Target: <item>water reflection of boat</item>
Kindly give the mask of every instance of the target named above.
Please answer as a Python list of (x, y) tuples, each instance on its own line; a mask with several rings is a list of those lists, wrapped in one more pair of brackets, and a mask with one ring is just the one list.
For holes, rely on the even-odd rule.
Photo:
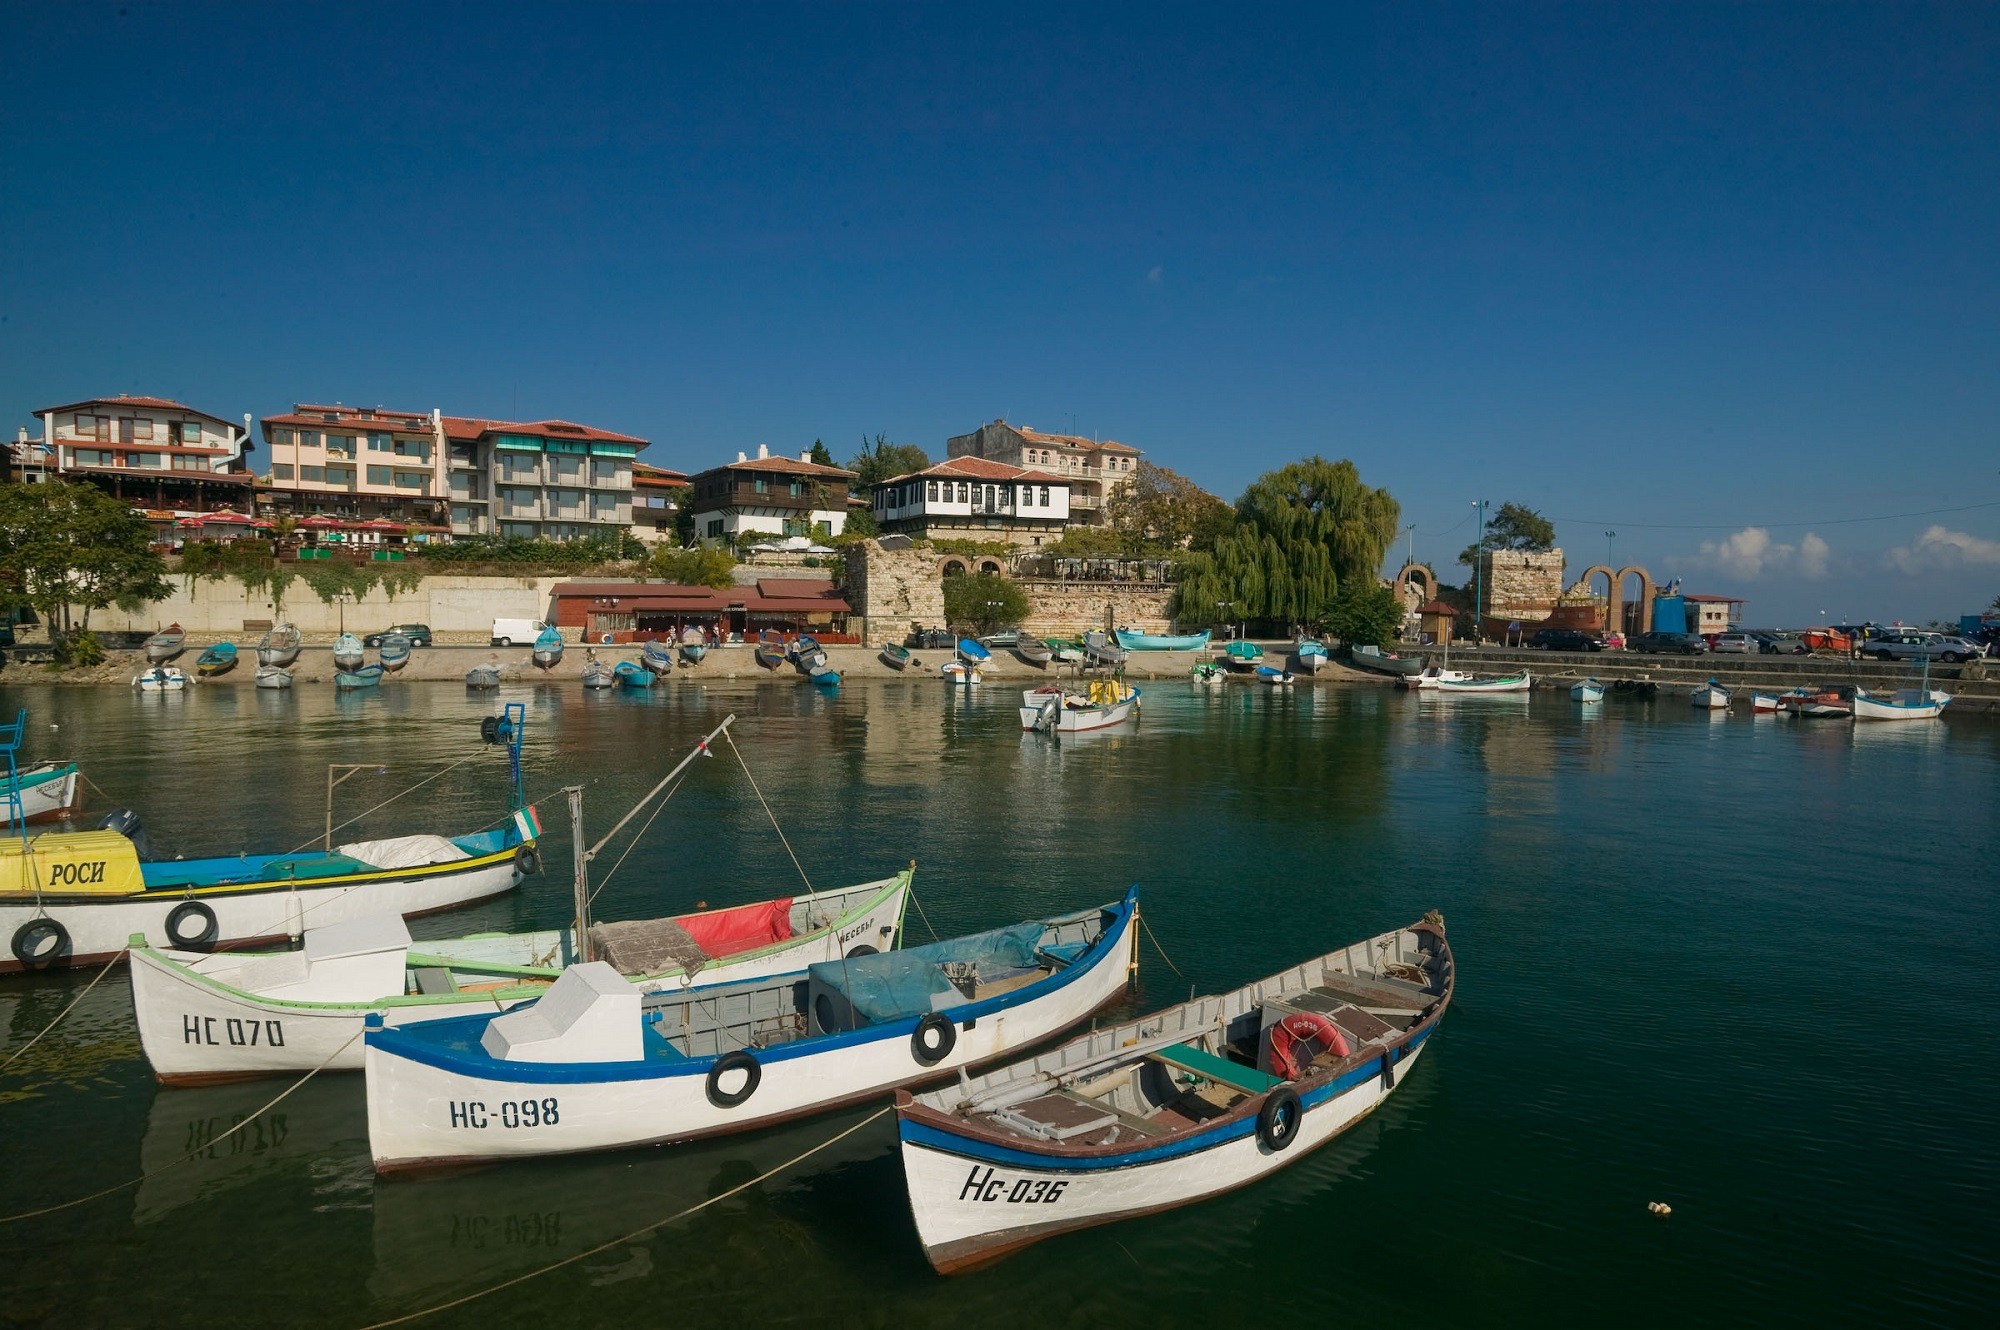
[(326, 1077), (303, 1083), (274, 1108), (251, 1118), (275, 1096), (269, 1083), (166, 1089), (155, 1094), (140, 1145), (140, 1169), (146, 1176), (134, 1199), (134, 1223), (160, 1223), (185, 1206), (215, 1198), (247, 1185), (289, 1175), (324, 1202), (336, 1193), (350, 1201), (364, 1200), (372, 1184), (367, 1155), (365, 1106), (354, 1077)]

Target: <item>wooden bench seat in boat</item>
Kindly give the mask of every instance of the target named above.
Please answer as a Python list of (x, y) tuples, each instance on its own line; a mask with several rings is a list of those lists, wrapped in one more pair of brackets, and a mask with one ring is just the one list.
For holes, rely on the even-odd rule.
[(1250, 1095), (1262, 1094), (1282, 1083), (1280, 1078), (1186, 1044), (1175, 1044), (1152, 1052), (1149, 1057), (1168, 1066), (1181, 1070)]
[(445, 995), (460, 991), (450, 970), (443, 967), (421, 967), (414, 970), (414, 975), (417, 993), (421, 995)]
[(1377, 1040), (1398, 1033), (1398, 1028), (1341, 998), (1318, 992), (1309, 992), (1282, 1000), (1271, 1000), (1265, 1005), (1274, 1013), (1307, 1012), (1325, 1016), (1346, 1032), (1356, 1045)]
[(1362, 979), (1351, 975), (1327, 972), (1320, 983), (1309, 992), (1346, 1001), (1360, 1007), (1401, 1012), (1420, 1012), (1438, 999), (1417, 986), (1400, 981)]

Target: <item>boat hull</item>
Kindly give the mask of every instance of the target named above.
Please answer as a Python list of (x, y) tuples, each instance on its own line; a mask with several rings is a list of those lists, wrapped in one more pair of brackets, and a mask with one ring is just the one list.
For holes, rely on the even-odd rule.
[(465, 678), (465, 685), (468, 690), (479, 691), (497, 690), (500, 684), (500, 674), (497, 668), (475, 667), (467, 671)]
[(1070, 708), (1057, 706), (1051, 719), (1048, 703), (1024, 705), (1019, 708), (1023, 730), (1050, 729), (1059, 734), (1079, 733), (1108, 728), (1124, 723), (1132, 718), (1139, 705), (1139, 699), (1136, 695), (1111, 705)]
[(135, 677), (134, 684), (143, 692), (175, 692), (184, 690), (187, 683), (186, 674), (175, 667), (154, 667)]
[[(370, 1147), (376, 1171), (664, 1144), (730, 1134), (825, 1112), (905, 1086), (947, 1079), (960, 1069), (990, 1063), (1080, 1023), (1124, 993), (1135, 936), (1130, 907), (1121, 909), (1092, 964), (1063, 971), (1034, 996), (1005, 995), (949, 1009), (957, 1034), (947, 1055), (926, 1067), (912, 1051), (917, 1019), (909, 1016), (839, 1035), (810, 1038), (757, 1050), (761, 1077), (752, 1097), (732, 1108), (717, 1106), (706, 1092), (712, 1057), (688, 1058), (670, 1065), (487, 1062), (492, 1069), (473, 1072), (470, 1060), (450, 1060), (449, 1065), (404, 1055), (394, 1033), (369, 1031), (365, 1059)], [(624, 1079), (591, 1079), (609, 1067)], [(539, 1110), (532, 1125), (521, 1106), (532, 1103)]]
[(336, 672), (334, 681), (337, 690), (353, 690), (370, 689), (379, 686), (383, 673), (382, 666), (377, 665), (362, 667), (352, 671), (342, 670)]
[(1443, 695), (1475, 695), (1525, 693), (1532, 689), (1532, 677), (1529, 673), (1499, 678), (1451, 677), (1455, 672), (1445, 672), (1430, 682), (1429, 689)]
[(1605, 693), (1604, 685), (1592, 681), (1573, 685), (1570, 691), (1574, 700), (1585, 703), (1597, 703), (1603, 700)]
[[(79, 770), (75, 763), (41, 763), (19, 772), (19, 790), (24, 820), (30, 824), (52, 821), (66, 817), (81, 808)], [(14, 826), (12, 809), (0, 802), (0, 827)]]
[(1201, 650), (1208, 644), (1211, 634), (1209, 630), (1194, 634), (1170, 635), (1155, 635), (1120, 629), (1115, 632), (1117, 643), (1127, 650), (1140, 651), (1176, 651)]
[[(389, 1028), (534, 1000), (558, 974), (560, 961), (575, 959), (574, 933), (567, 931), (420, 942), (412, 945), (411, 963), (440, 963), (503, 976), (508, 968), (547, 962), (531, 988), (528, 975), (494, 993), (469, 991), (375, 1002), (324, 1002), (270, 999), (201, 975), (200, 967), (238, 964), (242, 958), (148, 948), (132, 952), (133, 997), (142, 1048), (162, 1083), (196, 1084), (326, 1069), (359, 1070), (365, 1057), (360, 1035), (368, 1014), (379, 1013)], [(900, 930), (910, 881), (906, 874), (885, 883), (820, 895), (862, 898), (827, 927), (796, 935), (792, 940), (706, 965), (696, 977), (702, 987), (794, 972), (819, 961), (838, 959), (862, 940), (883, 950), (892, 946)], [(642, 992), (682, 986), (680, 970), (631, 980)]]
[(255, 686), (260, 689), (271, 690), (289, 689), (293, 684), (293, 677), (289, 670), (280, 666), (267, 665), (259, 667), (255, 679)]
[(1858, 691), (1852, 702), (1852, 716), (1857, 721), (1905, 721), (1938, 718), (1951, 700), (1948, 694), (1931, 691), (1919, 697), (1914, 690), (1906, 698), (1901, 692), (1890, 699)]

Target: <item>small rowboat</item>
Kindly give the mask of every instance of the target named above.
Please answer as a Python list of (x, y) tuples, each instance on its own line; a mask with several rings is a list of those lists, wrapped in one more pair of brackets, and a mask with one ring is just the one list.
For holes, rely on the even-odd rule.
[(1049, 1052), (923, 1093), (899, 1092), (896, 1097), (900, 1149), (912, 1214), (926, 1257), (943, 1274), (968, 1269), (1058, 1234), (1195, 1203), (1256, 1181), (1302, 1158), (1363, 1120), (1408, 1078), (1454, 996), (1455, 966), (1441, 919), (1435, 916), (1308, 961), (1257, 983), (1084, 1034)]
[(1195, 663), (1191, 671), (1191, 677), (1197, 685), (1208, 687), (1219, 687), (1226, 683), (1227, 673), (1221, 665), (1211, 660)]
[(1422, 673), (1428, 666), (1424, 657), (1408, 657), (1383, 653), (1378, 646), (1367, 645), (1350, 648), (1350, 660), (1358, 667), (1372, 672), (1395, 676), (1409, 676)]
[(188, 676), (181, 670), (172, 666), (155, 666), (136, 675), (132, 683), (143, 692), (172, 692), (185, 690)]
[(1305, 638), (1297, 642), (1296, 655), (1301, 668), (1310, 673), (1316, 673), (1330, 662), (1330, 657), (1325, 645), (1315, 639)]
[(1727, 710), (1731, 701), (1731, 693), (1714, 678), (1710, 678), (1705, 684), (1695, 689), (1690, 695), (1691, 705), (1697, 709), (1716, 710)]
[(385, 670), (391, 672), (399, 671), (407, 664), (411, 654), (412, 646), (410, 638), (398, 633), (391, 633), (384, 636), (378, 649), (378, 661)]
[(794, 658), (794, 664), (802, 672), (809, 674), (827, 667), (828, 659), (824, 650), (815, 646), (812, 650), (797, 654)]
[(1085, 635), (1083, 646), (1086, 658), (1092, 664), (1105, 667), (1115, 667), (1124, 663), (1128, 653), (1118, 640), (1100, 631), (1092, 631)]
[(788, 653), (784, 637), (779, 631), (769, 629), (760, 632), (755, 650), (756, 663), (765, 668), (774, 670), (785, 661)]
[(1107, 728), (1123, 723), (1136, 715), (1141, 703), (1140, 691), (1114, 679), (1099, 679), (1091, 682), (1086, 693), (1072, 693), (1053, 687), (1025, 691), (1020, 713), (1023, 729), (1058, 734), (1072, 734)]
[(1820, 689), (1812, 685), (1806, 685), (1780, 695), (1776, 700), (1781, 711), (1802, 718), (1837, 719), (1848, 718), (1854, 716), (1854, 706), (1850, 689)]
[(972, 638), (960, 637), (956, 645), (956, 653), (959, 659), (969, 666), (977, 667), (985, 665), (992, 657), (989, 649)]
[(1030, 636), (1022, 636), (1017, 640), (1014, 650), (1025, 662), (1042, 667), (1049, 665), (1053, 658), (1053, 649), (1050, 644), (1041, 639)]
[(1765, 694), (1761, 692), (1752, 692), (1752, 709), (1755, 714), (1774, 713), (1780, 710), (1780, 699), (1774, 695)]
[(587, 661), (581, 672), (581, 684), (587, 690), (610, 689), (614, 682), (614, 673), (610, 666), (593, 658)]
[(657, 681), (658, 676), (640, 664), (628, 661), (620, 661), (612, 672), (619, 687), (632, 690), (644, 690), (652, 688)]
[(824, 653), (818, 653), (822, 662), (809, 670), (809, 677), (814, 685), (824, 688), (837, 688), (843, 679), (839, 671), (824, 663)]
[(911, 651), (906, 647), (893, 643), (883, 643), (879, 649), (879, 655), (885, 664), (899, 671), (908, 667), (913, 658)]
[[(159, 1081), (177, 1084), (362, 1066), (361, 1029), (369, 1012), (380, 1013), (389, 1027), (518, 1004), (541, 995), (579, 955), (574, 928), (415, 941), (390, 915), (306, 931), (303, 953), (203, 955), (189, 951), (140, 945), (133, 948), (133, 1000), (142, 1047)], [(906, 871), (889, 879), (680, 916), (597, 924), (588, 929), (593, 950), (642, 991), (724, 983), (799, 972), (817, 961), (837, 960), (855, 945), (886, 952), (895, 945), (912, 875)], [(219, 1032), (232, 1020), (257, 1023), (276, 1037), (254, 1043), (221, 1039), (191, 1043), (183, 1037), (183, 1015), (213, 1020)]]
[(1211, 634), (1208, 629), (1195, 634), (1169, 635), (1148, 634), (1131, 630), (1119, 629), (1114, 633), (1118, 644), (1129, 651), (1179, 651), (1200, 650), (1207, 647)]
[(144, 649), (148, 663), (157, 664), (172, 659), (184, 650), (186, 633), (177, 622), (147, 638), (144, 644)]
[(1480, 675), (1454, 678), (1452, 671), (1442, 671), (1433, 686), (1437, 692), (1449, 694), (1488, 694), (1527, 693), (1532, 687), (1532, 675), (1527, 671), (1505, 676)]
[(343, 670), (335, 673), (334, 684), (337, 690), (349, 690), (372, 689), (379, 685), (384, 672), (380, 665), (367, 665), (352, 671)]
[(1573, 699), (1586, 704), (1602, 702), (1605, 694), (1604, 685), (1592, 676), (1572, 686), (1570, 692)]
[(959, 686), (967, 686), (981, 683), (983, 678), (981, 670), (958, 661), (951, 661), (940, 667), (941, 676), (948, 685)]
[(357, 670), (365, 663), (364, 649), (360, 638), (352, 633), (342, 633), (337, 637), (332, 650), (333, 661), (337, 670)]
[(1240, 673), (1251, 673), (1261, 661), (1264, 653), (1261, 648), (1252, 642), (1238, 640), (1230, 642), (1224, 647), (1227, 668)]
[(1892, 694), (1883, 694), (1856, 689), (1851, 711), (1856, 721), (1902, 721), (1932, 719), (1939, 716), (1952, 699), (1950, 694), (1928, 689), (1900, 689)]
[(262, 665), (258, 667), (255, 679), (255, 686), (260, 689), (273, 690), (290, 689), (294, 681), (290, 670), (277, 666)]
[(257, 649), (258, 664), (265, 666), (287, 666), (294, 662), (302, 649), (302, 635), (299, 629), (289, 624), (280, 624), (263, 635)]
[[(367, 1018), (365, 1063), (369, 1147), (377, 1171), (670, 1143), (748, 1130), (874, 1098), (903, 1085), (953, 1078), (961, 1069), (1000, 1059), (1082, 1022), (1125, 990), (1134, 952), (1136, 891), (1105, 906), (900, 951), (854, 954), (769, 978), (644, 994), (605, 961), (570, 967), (540, 1002), (505, 1013), (487, 1012), (388, 1028), (382, 1017)], [(465, 1103), (488, 1105), (467, 1122)]]
[(556, 627), (552, 625), (543, 628), (534, 641), (531, 658), (534, 665), (545, 670), (550, 669), (560, 663), (564, 653), (564, 640)]
[(1259, 665), (1253, 674), (1258, 682), (1274, 686), (1288, 685), (1294, 681), (1294, 676), (1290, 671), (1270, 666)]
[(821, 646), (814, 634), (802, 633), (795, 638), (790, 647), (789, 654), (795, 661), (805, 661), (821, 650)]
[[(25, 821), (30, 824), (62, 819), (81, 808), (79, 770), (75, 762), (44, 762), (18, 771), (18, 792)], [(13, 809), (4, 801), (0, 801), (0, 827), (13, 826)]]
[(501, 680), (500, 666), (487, 664), (473, 666), (465, 674), (465, 685), (469, 690), (480, 691), (495, 690), (499, 688)]
[(673, 649), (667, 645), (656, 641), (647, 641), (642, 645), (640, 664), (646, 669), (657, 675), (666, 675), (671, 671), (673, 664)]
[(233, 669), (237, 665), (238, 649), (233, 642), (223, 642), (212, 645), (201, 653), (196, 662), (197, 673), (202, 677), (216, 677)]
[(1056, 638), (1045, 639), (1055, 662), (1067, 664), (1081, 663), (1084, 658), (1084, 651), (1081, 644), (1072, 640)]

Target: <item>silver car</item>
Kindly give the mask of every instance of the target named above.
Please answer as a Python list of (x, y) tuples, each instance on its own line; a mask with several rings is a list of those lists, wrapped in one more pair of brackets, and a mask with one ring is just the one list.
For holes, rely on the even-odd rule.
[(1759, 650), (1759, 643), (1753, 635), (1745, 632), (1731, 632), (1717, 636), (1710, 650), (1716, 654), (1757, 654)]
[(1943, 635), (1935, 632), (1891, 629), (1883, 632), (1865, 642), (1862, 649), (1864, 654), (1880, 661), (1928, 659), (1951, 663), (1973, 660), (1983, 655), (1983, 648), (1960, 637)]

